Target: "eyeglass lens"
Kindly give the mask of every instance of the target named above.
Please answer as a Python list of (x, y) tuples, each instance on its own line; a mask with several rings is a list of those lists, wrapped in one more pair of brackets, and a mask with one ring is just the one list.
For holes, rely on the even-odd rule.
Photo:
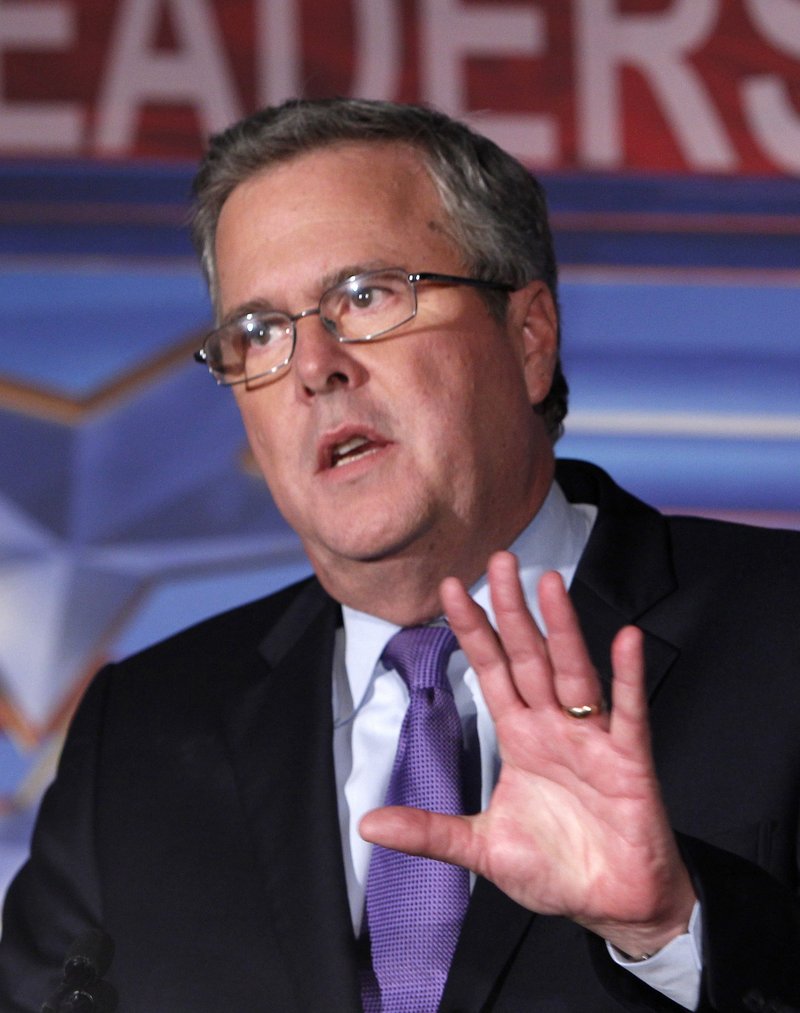
[[(325, 327), (341, 341), (366, 341), (380, 336), (410, 320), (416, 313), (416, 292), (404, 271), (388, 270), (367, 273), (347, 279), (324, 293), (319, 303), (318, 312)], [(266, 311), (250, 313), (218, 329), (209, 336), (204, 349), (208, 365), (220, 383), (229, 384), (263, 377), (276, 372), (288, 364), (293, 351), (295, 320), (314, 311), (307, 311), (294, 317), (279, 312)]]

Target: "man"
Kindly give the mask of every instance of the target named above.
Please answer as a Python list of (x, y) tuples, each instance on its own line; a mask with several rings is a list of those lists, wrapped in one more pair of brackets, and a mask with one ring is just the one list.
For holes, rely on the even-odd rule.
[[(55, 785), (43, 805), (30, 860), (8, 894), (0, 996), (8, 1010), (34, 1010), (56, 982), (63, 953), (86, 928), (103, 928), (117, 943), (111, 972), (124, 1011), (429, 1011), (787, 1010), (800, 1003), (797, 827), (800, 745), (797, 679), (800, 639), (792, 614), (800, 553), (797, 536), (657, 515), (587, 464), (553, 462), (567, 395), (559, 364), (555, 266), (541, 190), (524, 169), (489, 142), (437, 113), (389, 104), (340, 100), (290, 103), (249, 118), (215, 139), (197, 179), (195, 228), (218, 319), (199, 356), (236, 397), (254, 454), (278, 506), (302, 539), (317, 578), (201, 625), (99, 675), (75, 718)], [(457, 740), (460, 802), (416, 810), (394, 787), (412, 752), (412, 710), (448, 707), (450, 746)], [(436, 656), (437, 675), (420, 696), (398, 644), (410, 633), (446, 642), (443, 612), (462, 649)]]

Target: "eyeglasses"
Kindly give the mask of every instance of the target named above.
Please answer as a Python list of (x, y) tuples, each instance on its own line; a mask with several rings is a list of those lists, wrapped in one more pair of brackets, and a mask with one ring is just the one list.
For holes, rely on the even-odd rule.
[(417, 284), (424, 283), (472, 287), (508, 292), (514, 291), (512, 286), (479, 279), (427, 272), (408, 273), (400, 267), (367, 272), (349, 277), (327, 290), (321, 297), (318, 305), (294, 315), (272, 310), (250, 312), (215, 329), (206, 336), (201, 347), (194, 355), (196, 361), (206, 366), (218, 384), (226, 386), (276, 376), (290, 364), (296, 345), (297, 321), (318, 315), (325, 328), (341, 343), (367, 342), (382, 337), (414, 318), (417, 312)]

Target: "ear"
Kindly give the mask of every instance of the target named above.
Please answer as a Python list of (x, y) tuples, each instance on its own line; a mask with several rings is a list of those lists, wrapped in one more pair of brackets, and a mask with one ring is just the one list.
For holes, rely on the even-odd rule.
[(539, 404), (550, 391), (558, 357), (558, 317), (553, 297), (548, 286), (543, 281), (535, 280), (510, 295), (508, 320), (518, 339), (527, 391), (532, 405)]

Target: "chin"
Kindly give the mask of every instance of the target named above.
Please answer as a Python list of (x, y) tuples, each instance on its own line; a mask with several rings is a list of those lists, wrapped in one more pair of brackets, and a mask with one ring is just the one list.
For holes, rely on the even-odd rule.
[[(420, 548), (422, 541), (430, 529), (430, 525), (398, 525), (396, 516), (394, 522), (381, 525), (372, 524), (358, 530), (342, 531), (341, 526), (327, 538), (317, 538), (304, 544), (313, 563), (314, 558), (332, 560), (331, 565), (336, 565), (335, 561), (357, 563), (376, 563), (407, 558)], [(319, 546), (320, 552), (314, 551)]]

